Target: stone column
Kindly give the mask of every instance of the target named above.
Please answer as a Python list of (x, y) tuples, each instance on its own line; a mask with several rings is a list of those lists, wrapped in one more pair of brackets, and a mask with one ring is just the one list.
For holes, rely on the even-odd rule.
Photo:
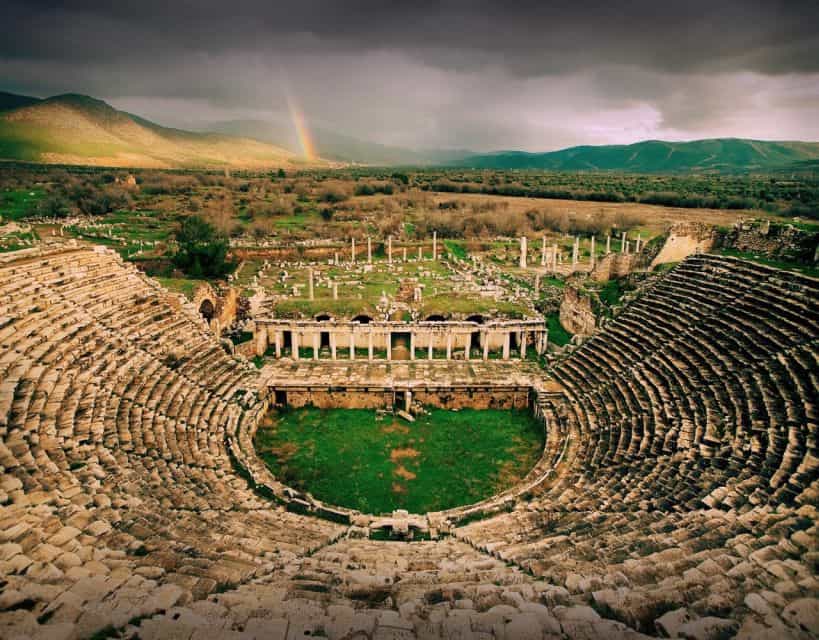
[(388, 330), (385, 335), (386, 339), (386, 357), (387, 361), (391, 361), (392, 357), (391, 338), (391, 332), (392, 331)]
[(355, 238), (351, 238), (351, 260), (352, 264), (355, 264), (356, 260)]
[(482, 360), (487, 361), (488, 360), (489, 350), (490, 336), (488, 331), (482, 332), (483, 342), (483, 355)]
[(392, 264), (392, 235), (388, 236), (388, 263), (391, 267)]
[(405, 393), (405, 411), (409, 413), (411, 408), (412, 400), (412, 391), (408, 388)]
[(540, 274), (536, 274), (535, 279), (534, 291), (534, 295), (537, 297), (539, 295), (540, 283)]
[(611, 251), (611, 236), (609, 233), (606, 238), (606, 248), (605, 252), (607, 256)]
[(621, 253), (627, 253), (627, 239), (626, 241), (627, 236), (626, 232), (622, 232), (621, 247)]
[(276, 358), (281, 358), (282, 338), (282, 333), (278, 329), (275, 333), (275, 352)]
[(368, 333), (368, 360), (373, 362), (373, 335), (371, 327)]
[(446, 340), (446, 359), (451, 361), (452, 353), (452, 332), (448, 330)]
[(355, 334), (352, 330), (349, 335), (349, 356), (350, 360), (355, 360)]
[(407, 249), (405, 246), (403, 249), (403, 254), (402, 261), (405, 262), (407, 261)]
[(504, 337), (504, 341), (502, 355), (503, 360), (509, 360), (510, 354), (510, 334), (507, 330)]
[(572, 270), (574, 270), (577, 264), (578, 256), (578, 240), (576, 236), (572, 246)]
[(334, 265), (337, 266), (338, 266), (339, 262), (338, 256), (338, 252), (335, 252), (334, 255)]
[(525, 269), (527, 266), (527, 239), (525, 235), (520, 238), (520, 254), (519, 267)]
[(434, 334), (431, 330), (429, 333), (428, 350), (428, 360), (433, 360), (433, 350), (434, 338)]
[(368, 264), (372, 264), (372, 249), (371, 238), (369, 235), (367, 238), (367, 260)]
[(255, 344), (256, 355), (263, 356), (267, 349), (268, 345), (268, 330), (266, 326), (257, 324), (255, 327), (256, 335), (256, 346)]
[(465, 334), (464, 350), (465, 352), (465, 360), (470, 360), (471, 335), (471, 332)]
[(312, 267), (308, 271), (308, 292), (309, 300), (314, 300), (314, 277)]
[(331, 331), (329, 335), (330, 343), (331, 354), (331, 358), (334, 362), (337, 358), (337, 352), (336, 335), (335, 331)]
[(334, 280), (332, 284), (332, 288), (333, 298), (334, 300), (338, 300), (338, 283)]
[(526, 357), (527, 341), (527, 332), (524, 330), (520, 332), (520, 359), (524, 361)]
[(541, 266), (546, 266), (546, 236), (544, 235), (542, 239), (542, 249), (541, 262)]
[(291, 348), (293, 357), (296, 361), (300, 359), (299, 350), (299, 333), (295, 330), (291, 330)]
[(422, 261), (423, 257), (423, 250), (422, 246), (419, 246), (418, 249), (418, 257), (417, 259), (419, 262)]
[(409, 345), (410, 353), (410, 360), (414, 360), (415, 358), (415, 332), (411, 330), (410, 335), (410, 347)]
[(433, 261), (437, 260), (437, 231), (433, 231), (433, 242), (432, 257)]
[(590, 265), (593, 270), (596, 261), (595, 248), (595, 236), (593, 235), (591, 236), (590, 257)]
[(558, 260), (557, 255), (558, 257), (558, 247), (556, 243), (552, 245), (552, 265), (553, 271), (557, 271)]
[(320, 331), (315, 331), (313, 337), (313, 360), (319, 360)]
[(639, 253), (641, 246), (642, 242), (641, 241), (641, 234), (638, 234), (638, 236), (636, 240), (635, 249), (635, 253)]

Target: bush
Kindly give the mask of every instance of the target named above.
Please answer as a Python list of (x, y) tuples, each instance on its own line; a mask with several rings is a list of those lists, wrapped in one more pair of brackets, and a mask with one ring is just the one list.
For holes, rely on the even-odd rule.
[(173, 259), (175, 265), (191, 277), (219, 277), (223, 276), (232, 270), (234, 265), (227, 257), (229, 245), (227, 239), (211, 225), (198, 216), (194, 215), (186, 218), (176, 234), (176, 238), (179, 248)]

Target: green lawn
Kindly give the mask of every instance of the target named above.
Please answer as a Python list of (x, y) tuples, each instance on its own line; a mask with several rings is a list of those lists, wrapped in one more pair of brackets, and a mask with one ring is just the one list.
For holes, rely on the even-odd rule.
[(573, 334), (569, 333), (562, 325), (559, 319), (559, 315), (556, 313), (547, 317), (548, 338), (550, 343), (553, 343), (559, 346), (564, 346), (570, 342)]
[(532, 468), (541, 455), (543, 444), (542, 426), (527, 410), (463, 410), (430, 409), (429, 415), (421, 416), (413, 424), (387, 414), (379, 418), (374, 410), (306, 408), (273, 413), (268, 425), (259, 429), (256, 436), (256, 449), (273, 473), (283, 481), (326, 502), (371, 513), (385, 513), (401, 508), (417, 513), (445, 509), (478, 501), (515, 484)]

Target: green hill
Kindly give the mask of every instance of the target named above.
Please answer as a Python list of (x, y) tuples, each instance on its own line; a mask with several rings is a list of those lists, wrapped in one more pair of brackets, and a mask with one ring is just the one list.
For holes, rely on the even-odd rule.
[(208, 133), (197, 133), (164, 127), (116, 109), (101, 100), (77, 94), (65, 94), (41, 100), (3, 93), (0, 97), (0, 159), (49, 163), (133, 167), (178, 168), (262, 168), (285, 167), (301, 163), (296, 155), (282, 148), (247, 138)]
[(565, 171), (622, 171), (639, 173), (710, 172), (754, 171), (780, 168), (795, 163), (819, 158), (819, 143), (803, 142), (778, 142), (731, 138), (727, 139), (713, 139), (683, 142), (645, 141), (629, 145), (579, 146), (552, 152), (534, 153), (507, 151), (469, 156), (449, 164), (473, 168), (516, 169), (535, 169)]

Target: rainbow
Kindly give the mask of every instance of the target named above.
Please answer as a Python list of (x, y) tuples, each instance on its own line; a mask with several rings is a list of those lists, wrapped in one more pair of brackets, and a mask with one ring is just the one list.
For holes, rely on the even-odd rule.
[(304, 114), (298, 104), (292, 96), (288, 95), (287, 100), (289, 112), (305, 159), (309, 161), (314, 160), (317, 156), (315, 145), (305, 119)]

